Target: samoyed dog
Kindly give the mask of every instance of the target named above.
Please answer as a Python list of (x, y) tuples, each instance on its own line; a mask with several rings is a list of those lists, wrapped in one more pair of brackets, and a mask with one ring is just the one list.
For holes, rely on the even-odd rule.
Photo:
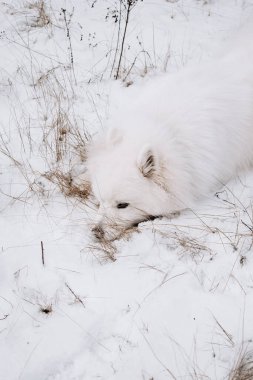
[[(131, 102), (110, 119), (108, 130), (96, 139), (88, 149), (87, 170), (93, 193), (99, 204), (97, 224), (93, 228), (94, 236), (99, 239), (113, 240), (119, 237), (125, 229), (144, 221), (160, 216), (169, 216), (183, 209), (192, 208), (197, 200), (217, 190), (239, 171), (249, 167), (253, 162), (253, 34), (251, 29), (245, 31), (231, 43), (224, 46), (222, 53), (207, 62), (183, 69), (176, 73), (164, 75), (147, 81), (138, 92), (139, 98), (134, 97)], [(124, 91), (133, 91), (130, 87)]]

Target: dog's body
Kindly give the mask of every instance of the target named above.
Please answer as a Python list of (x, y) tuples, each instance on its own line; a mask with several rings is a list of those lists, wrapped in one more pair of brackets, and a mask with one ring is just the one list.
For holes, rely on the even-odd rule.
[(111, 240), (119, 236), (122, 230), (131, 226), (152, 216), (169, 215), (179, 210), (193, 206), (196, 200), (216, 190), (239, 171), (250, 166), (253, 162), (253, 49), (245, 43), (245, 47), (238, 43), (234, 49), (211, 61), (191, 68), (187, 68), (175, 74), (167, 75), (155, 79), (144, 87), (141, 100), (136, 101), (111, 120), (109, 132), (98, 139), (89, 149), (87, 165), (94, 195), (100, 203), (99, 214), (101, 218), (93, 232), (97, 237)]

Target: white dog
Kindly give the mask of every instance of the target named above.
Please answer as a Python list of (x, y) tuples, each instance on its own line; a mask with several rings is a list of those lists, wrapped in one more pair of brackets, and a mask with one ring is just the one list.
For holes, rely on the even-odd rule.
[(88, 153), (87, 168), (93, 192), (99, 203), (99, 223), (92, 229), (97, 239), (113, 240), (121, 235), (122, 231), (140, 222), (159, 216), (168, 216), (180, 210), (193, 206), (196, 200), (209, 194), (227, 181), (239, 171), (250, 166), (253, 161), (253, 35), (246, 34), (248, 38), (240, 38), (224, 53), (220, 56), (194, 67), (186, 68), (179, 72), (153, 79), (144, 86), (139, 100), (118, 113), (110, 122), (110, 129), (90, 146)]

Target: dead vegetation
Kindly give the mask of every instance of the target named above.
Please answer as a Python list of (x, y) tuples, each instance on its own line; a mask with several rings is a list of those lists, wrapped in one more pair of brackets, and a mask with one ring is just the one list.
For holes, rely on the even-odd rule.
[(230, 373), (228, 379), (229, 380), (252, 380), (253, 378), (253, 351), (244, 351), (239, 354), (239, 355), (234, 367)]
[(50, 16), (47, 10), (47, 8), (44, 0), (39, 0), (37, 1), (31, 1), (27, 3), (27, 8), (33, 10), (35, 10), (37, 14), (35, 17), (36, 17), (35, 21), (32, 22), (31, 26), (33, 27), (37, 27), (42, 28), (50, 24), (51, 22)]
[(117, 250), (117, 249), (114, 243), (107, 241), (101, 241), (96, 243), (90, 244), (85, 247), (85, 251), (88, 249), (89, 252), (102, 264), (109, 261), (114, 262), (118, 259), (116, 258)]
[(47, 27), (52, 25), (51, 14), (50, 16), (50, 11), (47, 6), (45, 0), (32, 0), (28, 1), (24, 1), (19, 7), (12, 4), (5, 2), (3, 4), (9, 14), (13, 16), (19, 17), (20, 21), (20, 30), (29, 30), (35, 28), (42, 28)]
[[(13, 117), (17, 127), (11, 132), (16, 141), (20, 140), (20, 153), (10, 144), (10, 138), (4, 130), (0, 133), (0, 151), (18, 170), (27, 184), (27, 190), (21, 197), (27, 199), (31, 193), (41, 196), (49, 195), (49, 191), (42, 180), (43, 178), (49, 181), (57, 187), (65, 196), (74, 197), (82, 202), (89, 196), (90, 192), (89, 183), (84, 183), (78, 186), (73, 183), (71, 175), (71, 170), (75, 162), (84, 162), (86, 157), (86, 145), (90, 138), (84, 127), (80, 129), (73, 108), (75, 96), (72, 85), (65, 69), (61, 66), (51, 68), (44, 73), (35, 75), (31, 78), (30, 73), (26, 70), (20, 69), (18, 74), (22, 83), (26, 84), (32, 81), (33, 85), (30, 88), (33, 98), (33, 104), (37, 114), (37, 118), (32, 119), (29, 110), (23, 109), (21, 115), (17, 115), (13, 108)], [(34, 160), (35, 156), (39, 164), (39, 168), (37, 168)], [(67, 93), (63, 83), (68, 86), (69, 92)], [(41, 166), (45, 167), (46, 170), (42, 171)], [(32, 157), (32, 160), (25, 158)]]
[(86, 201), (90, 194), (90, 184), (85, 182), (82, 186), (82, 187), (74, 185), (70, 174), (69, 173), (65, 174), (60, 171), (50, 171), (42, 175), (46, 178), (46, 179), (57, 185), (60, 190), (65, 196), (72, 197), (79, 199), (81, 203), (81, 201)]
[(53, 311), (52, 305), (50, 303), (49, 305), (43, 306), (40, 307), (40, 311), (45, 314), (51, 314)]

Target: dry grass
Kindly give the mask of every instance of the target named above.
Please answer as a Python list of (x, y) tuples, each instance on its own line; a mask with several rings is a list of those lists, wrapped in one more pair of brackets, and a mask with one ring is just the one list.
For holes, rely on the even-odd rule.
[(110, 261), (114, 262), (116, 261), (116, 257), (117, 249), (113, 243), (111, 242), (105, 241), (101, 241), (95, 244), (91, 244), (85, 247), (85, 250), (89, 250), (92, 255), (101, 263)]
[(90, 138), (83, 124), (80, 125), (74, 112), (75, 104), (77, 98), (73, 84), (69, 75), (69, 70), (59, 65), (39, 75), (35, 81), (35, 93), (40, 95), (39, 108), (39, 112), (42, 116), (43, 122), (41, 126), (42, 134), (42, 142), (39, 149), (48, 169), (43, 175), (48, 180), (57, 185), (61, 192), (66, 196), (74, 197), (82, 202), (90, 196), (90, 187), (89, 183), (85, 182), (77, 186), (74, 182), (70, 173), (74, 163), (81, 163), (85, 161), (86, 157), (86, 146)]
[[(128, 241), (132, 236), (134, 232), (139, 232), (138, 227), (138, 226), (131, 227), (125, 230), (123, 230), (113, 224), (113, 227), (115, 231), (115, 240), (111, 241), (106, 240), (102, 238), (96, 241), (96, 243), (91, 244), (85, 247), (89, 249), (92, 254), (99, 262), (116, 261), (117, 259), (116, 254), (117, 256), (118, 250), (117, 243), (119, 240)], [(112, 225), (108, 226), (112, 227)]]
[[(203, 241), (203, 237), (200, 236), (196, 239), (189, 231), (189, 226), (182, 225), (178, 224), (179, 225), (174, 224), (172, 219), (171, 223), (167, 222), (161, 222), (161, 224), (148, 226), (152, 231), (155, 234), (162, 237), (168, 249), (172, 250), (177, 249), (179, 257), (190, 257), (195, 263), (199, 263), (205, 258), (209, 258), (211, 261), (215, 255), (211, 248)], [(203, 234), (204, 230), (205, 231), (203, 226), (199, 226), (199, 231)]]
[(77, 118), (73, 110), (77, 96), (73, 84), (69, 75), (69, 70), (61, 65), (58, 65), (45, 72), (39, 74), (34, 81), (34, 91), (36, 96), (39, 97), (39, 112), (43, 121), (43, 125), (41, 125), (43, 132), (43, 139), (41, 149), (47, 157), (50, 156), (56, 163), (66, 158), (70, 158), (78, 152), (82, 160), (85, 159), (85, 146), (90, 137), (84, 128), (81, 129), (77, 122)]
[(35, 21), (30, 25), (33, 27), (37, 27), (41, 28), (46, 26), (50, 24), (51, 22), (51, 20), (48, 12), (47, 11), (46, 5), (44, 0), (41, 0), (37, 1), (31, 1), (27, 4), (27, 8), (30, 9), (35, 10), (37, 14)]
[(253, 351), (245, 351), (241, 352), (235, 365), (229, 375), (228, 380), (252, 380), (253, 378)]
[(42, 28), (47, 27), (52, 25), (51, 15), (50, 10), (46, 4), (45, 0), (29, 0), (31, 1), (24, 2), (20, 4), (22, 6), (15, 6), (6, 2), (2, 4), (10, 15), (20, 18), (21, 23), (19, 29), (22, 31), (26, 30), (30, 30), (33, 28)]
[(77, 186), (72, 183), (72, 179), (70, 175), (71, 174), (65, 174), (58, 170), (55, 171), (52, 171), (48, 172), (43, 175), (45, 178), (58, 186), (60, 190), (65, 196), (77, 198), (81, 201), (85, 200), (89, 197), (90, 193), (90, 184), (88, 183), (84, 183), (82, 187)]

